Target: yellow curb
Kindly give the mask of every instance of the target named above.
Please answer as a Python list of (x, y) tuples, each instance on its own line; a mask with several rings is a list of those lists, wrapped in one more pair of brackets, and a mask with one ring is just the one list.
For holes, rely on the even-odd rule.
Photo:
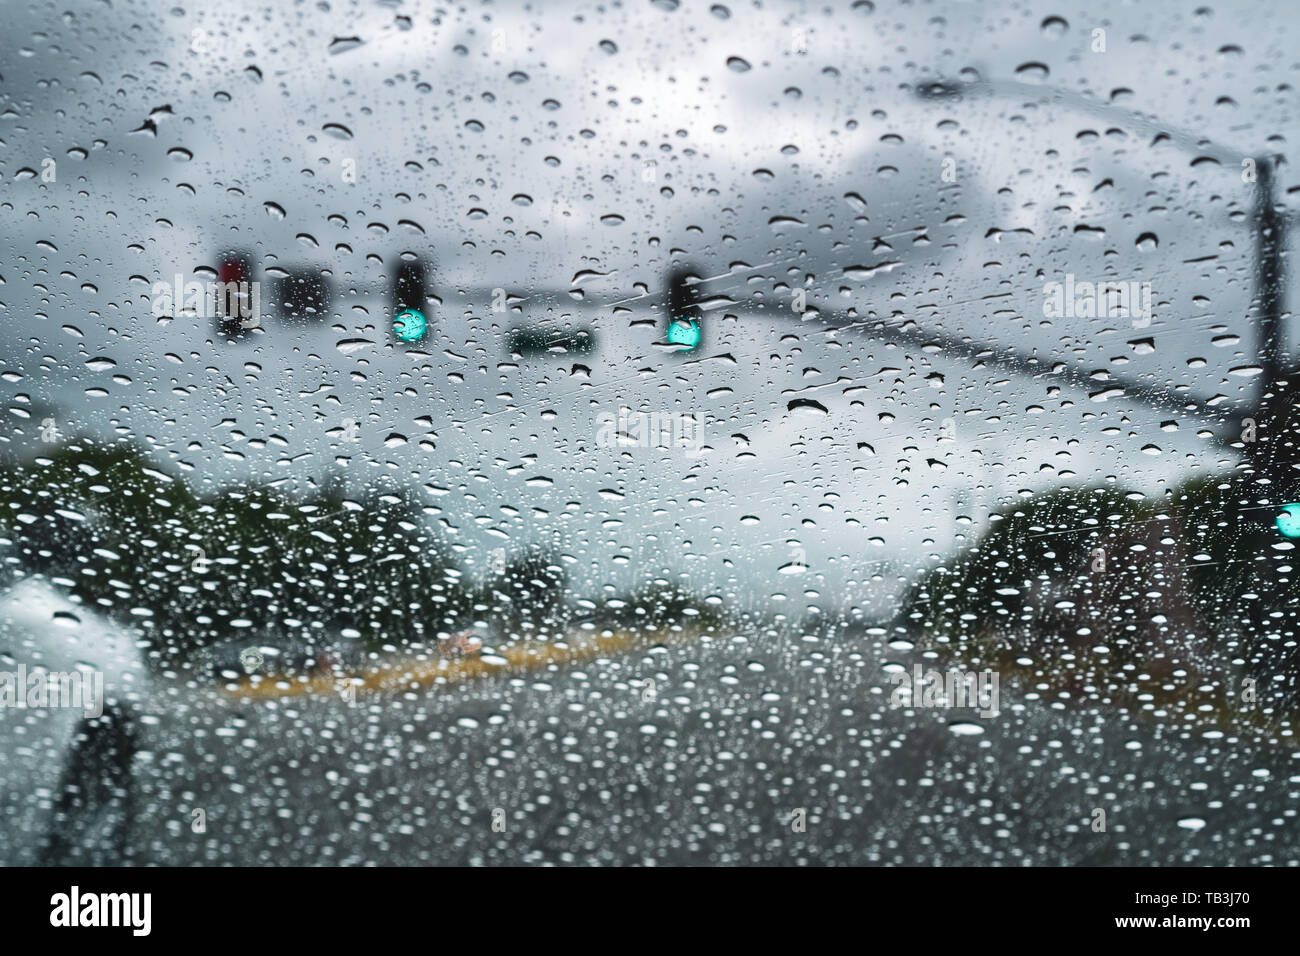
[[(1189, 672), (1172, 691), (1166, 691), (1152, 682), (1141, 689), (1153, 699), (1144, 702), (1132, 691), (1124, 690), (1112, 695), (1110, 705), (1147, 724), (1180, 731), (1219, 731), (1230, 735), (1250, 731), (1270, 734), (1281, 738), (1289, 752), (1300, 747), (1300, 741), (1286, 742), (1300, 713), (1266, 714), (1262, 708), (1236, 708), (1221, 694), (1211, 697), (1205, 694), (1189, 699), (1185, 689), (1210, 682), (1213, 675), (1192, 673), (1189, 665), (1183, 665)], [(1008, 650), (989, 656), (983, 667), (996, 668), (1002, 679), (1009, 677), (1022, 679), (1028, 688), (1044, 680), (1035, 669), (1038, 665), (1017, 665), (1011, 658), (1020, 654), (1019, 650)], [(1108, 669), (1100, 672), (1102, 677), (1121, 683), (1121, 672)], [(971, 667), (957, 658), (948, 658), (948, 666), (965, 670)], [(1192, 713), (1196, 721), (1193, 725), (1181, 718)], [(1168, 714), (1162, 717), (1154, 712), (1156, 708), (1163, 708)], [(1199, 711), (1199, 705), (1209, 703), (1212, 710)]]
[(504, 659), (504, 664), (486, 660), (479, 654), (422, 661), (405, 660), (369, 673), (338, 678), (333, 675), (247, 678), (233, 688), (223, 687), (226, 696), (243, 699), (275, 699), (308, 695), (342, 694), (350, 688), (360, 693), (399, 689), (404, 690), (434, 686), (445, 689), (482, 678), (508, 676), (541, 670), (553, 665), (563, 665), (627, 653), (661, 644), (675, 644), (694, 639), (699, 635), (679, 632), (650, 632), (646, 634), (614, 634), (606, 636), (584, 637), (565, 642), (515, 641), (495, 650), (493, 657)]

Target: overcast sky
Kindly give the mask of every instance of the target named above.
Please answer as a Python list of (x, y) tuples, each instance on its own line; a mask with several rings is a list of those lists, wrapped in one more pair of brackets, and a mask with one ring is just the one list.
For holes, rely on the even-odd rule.
[[(1035, 350), (1043, 358), (1241, 400), (1253, 390), (1251, 185), (1230, 158), (1286, 152), (1294, 132), (1297, 16), (1292, 3), (889, 4), (382, 4), (118, 3), (6, 4), (0, 47), (0, 358), (5, 409), (53, 406), (62, 431), (129, 435), (193, 479), (218, 483), (249, 475), (293, 484), (340, 468), (356, 486), (382, 478), (419, 487), (468, 565), (481, 569), (487, 550), (557, 536), (576, 576), (592, 584), (633, 582), (659, 562), (687, 571), (701, 591), (836, 595), (871, 566), (917, 571), (953, 551), (955, 502), (979, 525), (998, 500), (1022, 490), (1114, 480), (1149, 493), (1226, 458), (1195, 433), (1207, 423), (1116, 398), (1102, 404), (1050, 377), (1033, 381), (855, 331), (827, 332), (831, 311)], [(281, 266), (327, 269), (339, 294), (328, 319), (308, 328), (267, 327), (242, 345), (213, 342), (210, 321), (152, 315), (150, 286), (192, 272), (226, 246), (251, 249), (268, 284)], [(708, 448), (701, 457), (596, 447), (597, 418), (623, 405), (699, 416)], [(1043, 287), (1065, 278), (1151, 282), (1154, 321), (1138, 330), (1127, 319), (1043, 318)], [(656, 347), (662, 276), (681, 261), (714, 278), (705, 345), (693, 362)], [(391, 346), (385, 264), (404, 251), (430, 258), (437, 295), (432, 338), (416, 353)], [(523, 323), (594, 327), (602, 343), (596, 355), (512, 363), (503, 335)], [(912, 89), (932, 78), (980, 79), (960, 101), (921, 102)], [(1153, 142), (1151, 124), (1220, 144), (1221, 164), (1191, 162), (1212, 149)], [(490, 311), (494, 287), (525, 300), (506, 316)], [(803, 322), (789, 308), (794, 286), (821, 315)], [(803, 548), (810, 574), (777, 574)], [(1280, 193), (1289, 204), (1296, 176), (1284, 166)], [(348, 419), (358, 423), (358, 442), (341, 441)]]

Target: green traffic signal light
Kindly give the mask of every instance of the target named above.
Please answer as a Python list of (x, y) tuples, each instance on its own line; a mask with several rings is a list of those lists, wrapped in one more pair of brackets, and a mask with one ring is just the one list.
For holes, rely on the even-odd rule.
[(667, 343), (680, 346), (679, 351), (692, 351), (699, 347), (702, 337), (702, 330), (698, 321), (685, 319), (673, 319), (669, 324), (667, 332)]
[(1291, 539), (1300, 538), (1300, 503), (1289, 503), (1282, 506), (1275, 520), (1276, 528), (1282, 536)]
[(427, 320), (423, 313), (416, 309), (406, 309), (397, 314), (393, 321), (393, 334), (402, 342), (417, 342), (423, 339), (427, 331)]

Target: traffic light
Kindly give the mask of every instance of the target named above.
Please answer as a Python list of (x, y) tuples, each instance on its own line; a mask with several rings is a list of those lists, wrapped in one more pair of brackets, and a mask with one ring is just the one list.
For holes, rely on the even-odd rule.
[(260, 309), (260, 295), (254, 295), (258, 288), (253, 278), (252, 256), (242, 251), (229, 251), (221, 254), (217, 267), (217, 286), (214, 305), (215, 326), (217, 334), (228, 339), (244, 338), (254, 327), (260, 326), (260, 316), (254, 313)]
[(676, 351), (688, 353), (698, 350), (703, 340), (702, 311), (700, 307), (696, 286), (688, 283), (692, 280), (698, 282), (699, 276), (691, 266), (680, 266), (671, 270), (667, 278), (667, 306), (665, 318), (665, 340), (671, 345), (677, 346)]
[(328, 281), (317, 269), (298, 269), (290, 272), (279, 280), (277, 287), (277, 301), (281, 316), (286, 319), (323, 318), (330, 306), (331, 290)]
[(1275, 517), (1275, 527), (1282, 536), (1289, 539), (1300, 538), (1300, 503), (1289, 503), (1282, 506)]
[(428, 329), (427, 302), (427, 273), (424, 261), (418, 258), (402, 258), (395, 265), (392, 294), (391, 329), (394, 337), (401, 342), (418, 343), (426, 337)]
[(509, 352), (526, 357), (575, 354), (588, 355), (596, 349), (596, 339), (594, 331), (589, 327), (582, 327), (572, 330), (549, 330), (542, 326), (532, 325), (513, 328), (507, 336), (507, 347)]

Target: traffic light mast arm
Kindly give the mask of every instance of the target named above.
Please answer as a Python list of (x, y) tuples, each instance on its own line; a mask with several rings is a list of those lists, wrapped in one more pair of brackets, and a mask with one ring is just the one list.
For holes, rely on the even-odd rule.
[(1274, 156), (1254, 156), (1173, 127), (1132, 110), (1099, 101), (1087, 95), (1054, 87), (1031, 85), (1009, 80), (980, 80), (969, 82), (940, 79), (915, 86), (915, 93), (920, 99), (934, 101), (962, 101), (968, 96), (988, 96), (1053, 103), (1112, 122), (1122, 122), (1128, 128), (1149, 136), (1152, 146), (1165, 142), (1193, 156), (1192, 164), (1203, 159), (1253, 172), (1253, 178), (1243, 174), (1243, 182), (1254, 182), (1252, 215), (1256, 284), (1253, 300), (1258, 310), (1257, 353), (1262, 375), (1255, 409), (1262, 410), (1265, 396), (1287, 372), (1285, 353), (1287, 338), (1283, 317), (1286, 313), (1283, 259), (1287, 218), (1278, 209), (1276, 176), (1278, 159)]
[[(896, 342), (917, 348), (934, 347), (944, 356), (969, 360), (1008, 372), (1036, 378), (1050, 376), (1095, 396), (1117, 391), (1148, 406), (1180, 415), (1190, 415), (1215, 423), (1225, 418), (1223, 411), (1210, 406), (1213, 400), (1194, 396), (1177, 389), (1149, 382), (1126, 381), (1105, 370), (1088, 372), (1077, 366), (1061, 360), (1044, 360), (1035, 354), (1022, 352), (1010, 346), (976, 342), (970, 339), (923, 328), (913, 322), (895, 326), (879, 319), (863, 320), (833, 314), (813, 320), (829, 325), (836, 331), (853, 329), (883, 341)], [(1105, 378), (1097, 378), (1098, 372), (1104, 372)]]

